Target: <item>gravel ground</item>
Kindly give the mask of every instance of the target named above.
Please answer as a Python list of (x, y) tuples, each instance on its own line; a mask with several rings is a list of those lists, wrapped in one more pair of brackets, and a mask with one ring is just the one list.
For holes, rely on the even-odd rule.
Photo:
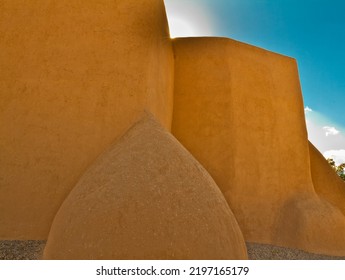
[(42, 254), (46, 241), (35, 240), (21, 241), (7, 241), (0, 240), (0, 260), (34, 260), (41, 259)]
[[(345, 260), (345, 256), (343, 257), (338, 257), (314, 254), (308, 253), (300, 250), (261, 244), (251, 243), (247, 243), (249, 259), (254, 260)], [(31, 241), (0, 241), (0, 260), (36, 260), (41, 259), (42, 254), (46, 241), (29, 240)]]
[(301, 250), (281, 247), (271, 245), (252, 243), (247, 243), (248, 255), (250, 260), (345, 260), (345, 256), (343, 257), (339, 257), (331, 256), (316, 254), (309, 253)]

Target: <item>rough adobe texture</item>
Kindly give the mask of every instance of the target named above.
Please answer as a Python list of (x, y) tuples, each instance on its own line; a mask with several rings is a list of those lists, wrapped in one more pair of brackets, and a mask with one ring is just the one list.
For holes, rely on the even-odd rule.
[(44, 253), (44, 259), (243, 259), (247, 258), (246, 248), (243, 237), (236, 220), (216, 184), (200, 164), (165, 130), (149, 116), (145, 116), (136, 124), (117, 142), (98, 159), (83, 176), (61, 207), (54, 220)]
[(314, 191), (309, 162), (309, 153), (302, 98), (296, 64), (293, 59), (273, 53), (229, 39), (219, 38), (188, 38), (174, 40), (175, 66), (175, 79), (174, 110), (172, 132), (176, 137), (196, 158), (209, 172), (223, 192), (240, 225), (246, 241), (279, 245), (302, 249), (310, 252), (339, 255), (345, 255), (345, 218), (340, 211), (325, 200), (319, 198)]
[(173, 57), (163, 0), (120, 0), (116, 1), (42, 0), (0, 0), (0, 155), (0, 239), (46, 239), (53, 218), (64, 199), (93, 160), (130, 127), (144, 110), (150, 111), (167, 128), (171, 126), (173, 83)]

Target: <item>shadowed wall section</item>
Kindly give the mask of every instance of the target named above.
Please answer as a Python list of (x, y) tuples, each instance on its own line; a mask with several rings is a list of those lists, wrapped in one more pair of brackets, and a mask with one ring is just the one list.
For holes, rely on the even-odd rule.
[(223, 192), (237, 219), (247, 241), (273, 244), (298, 248), (318, 253), (345, 254), (345, 216), (326, 201), (319, 199), (314, 190), (311, 176), (307, 135), (305, 123), (302, 97), (295, 60), (229, 39), (219, 38), (188, 38), (174, 40), (175, 64), (175, 79), (174, 110), (172, 132), (176, 137), (196, 158), (209, 172)]
[(171, 124), (173, 84), (173, 55), (163, 1), (159, 0), (84, 1), (70, 0), (35, 1), (13, 0), (0, 0), (0, 123), (0, 239), (45, 239), (54, 216), (59, 207), (80, 176), (99, 154), (105, 150), (115, 139), (124, 133), (145, 109), (149, 111), (169, 130)]
[(219, 189), (207, 172), (168, 131), (164, 130), (152, 117), (146, 115), (102, 155), (95, 162), (82, 177), (79, 182), (62, 205), (54, 220), (44, 254), (45, 259), (246, 259), (247, 255), (245, 243), (237, 222)]
[(315, 189), (319, 196), (331, 202), (335, 206), (339, 208), (345, 216), (345, 185), (344, 181), (339, 178), (332, 169), (327, 161), (324, 157), (313, 145), (314, 144), (309, 143), (310, 156), (312, 177)]

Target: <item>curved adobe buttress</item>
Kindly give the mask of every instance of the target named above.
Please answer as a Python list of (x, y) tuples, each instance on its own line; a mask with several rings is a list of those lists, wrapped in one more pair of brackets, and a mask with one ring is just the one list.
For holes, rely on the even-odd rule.
[(236, 221), (222, 194), (212, 179), (204, 169), (182, 146), (170, 133), (165, 130), (151, 117), (146, 115), (102, 155), (96, 161), (83, 176), (59, 209), (52, 226), (44, 253), (44, 259), (243, 259), (247, 258), (245, 243)]
[(340, 177), (336, 175), (334, 171), (321, 153), (317, 150), (313, 144), (309, 142), (309, 147), (311, 167), (311, 172), (314, 185), (315, 189), (319, 196), (329, 201), (334, 205), (340, 209), (345, 216), (345, 183)]
[(296, 63), (293, 59), (229, 39), (221, 38), (186, 38), (174, 40), (175, 69), (174, 106), (172, 133), (195, 157), (211, 175), (224, 194), (240, 226), (246, 241), (272, 244), (302, 249), (311, 252), (338, 255), (345, 255), (345, 216), (326, 200), (318, 197), (314, 189), (311, 175), (308, 142), (303, 103)]
[(163, 126), (169, 129), (171, 124), (173, 95), (173, 54), (163, 0), (104, 0), (90, 1), (68, 0), (37, 0), (33, 1), (13, 0), (0, 0), (0, 158), (0, 239), (46, 239), (54, 216), (65, 198), (79, 178), (96, 157), (133, 124), (144, 110), (151, 112)]

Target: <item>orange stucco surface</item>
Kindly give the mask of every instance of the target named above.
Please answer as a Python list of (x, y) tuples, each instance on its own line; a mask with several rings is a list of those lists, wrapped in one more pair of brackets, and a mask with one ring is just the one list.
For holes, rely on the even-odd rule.
[(303, 104), (296, 63), (293, 59), (225, 38), (188, 38), (174, 40), (175, 66), (175, 79), (174, 110), (172, 132), (176, 137), (196, 158), (207, 169), (222, 191), (237, 219), (247, 241), (266, 243), (298, 248), (318, 253), (345, 254), (345, 218), (339, 210), (317, 196), (313, 185), (309, 161), (309, 151)]
[(247, 254), (244, 239), (233, 214), (219, 189), (207, 172), (172, 135), (165, 130), (149, 115), (146, 115), (102, 155), (95, 162), (83, 176), (63, 204), (54, 220), (45, 250), (44, 258), (49, 259), (247, 259)]
[(167, 128), (171, 126), (173, 82), (173, 55), (163, 1), (158, 0), (92, 1), (60, 0), (46, 1), (0, 0), (0, 179), (0, 239), (45, 239), (55, 214), (64, 199), (93, 160), (130, 126), (146, 108)]

